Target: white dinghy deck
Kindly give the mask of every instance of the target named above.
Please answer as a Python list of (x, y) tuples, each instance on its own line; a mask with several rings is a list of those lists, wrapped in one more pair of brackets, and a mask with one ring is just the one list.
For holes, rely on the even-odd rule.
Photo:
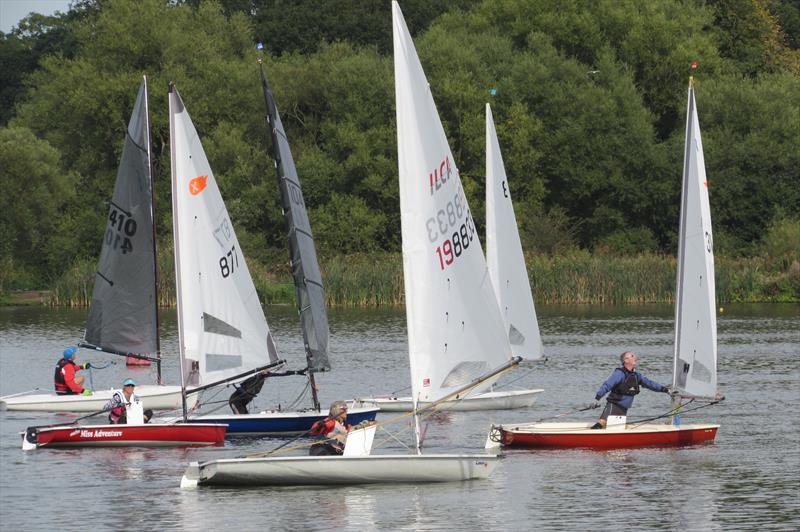
[[(75, 395), (59, 395), (54, 392), (36, 392), (0, 397), (0, 410), (19, 411), (64, 412), (92, 412), (101, 410), (110, 399), (114, 389), (96, 390), (91, 396)], [(136, 387), (136, 392), (149, 409), (158, 410), (168, 410), (182, 408), (181, 386), (142, 385)]]
[[(487, 392), (450, 401), (443, 402), (436, 406), (438, 411), (465, 411), (500, 410), (526, 408), (532, 406), (536, 401), (543, 389), (529, 389), (525, 390), (499, 391)], [(413, 410), (413, 401), (411, 397), (399, 397), (387, 396), (356, 399), (356, 404), (363, 406), (377, 406), (384, 412), (409, 412)], [(419, 401), (418, 406), (419, 410), (429, 407), (435, 403)]]
[(322, 456), (303, 456), (279, 458), (245, 459), (223, 459), (204, 463), (192, 462), (188, 467), (181, 481), (181, 487), (186, 488), (202, 485), (245, 485), (260, 486), (344, 485), (406, 482), (410, 483), (451, 482), (487, 478), (493, 471), (499, 459), (497, 455), (436, 454), (432, 455)]

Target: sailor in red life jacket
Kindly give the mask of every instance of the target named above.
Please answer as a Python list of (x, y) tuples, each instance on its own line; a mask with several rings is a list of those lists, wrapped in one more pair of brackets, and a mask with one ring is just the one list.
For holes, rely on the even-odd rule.
[(68, 347), (63, 351), (63, 356), (57, 363), (54, 376), (54, 384), (56, 393), (60, 395), (75, 395), (79, 394), (88, 396), (92, 395), (92, 391), (83, 387), (85, 376), (75, 376), (76, 371), (83, 369), (87, 369), (91, 367), (89, 361), (82, 365), (74, 363), (74, 357), (78, 350), (74, 347)]
[(310, 433), (312, 435), (319, 436), (325, 439), (325, 441), (321, 441), (311, 446), (309, 454), (314, 456), (329, 455), (342, 455), (348, 432), (352, 426), (345, 423), (347, 415), (347, 404), (343, 401), (336, 401), (331, 404), (328, 417), (313, 424)]
[[(110, 410), (108, 418), (110, 423), (115, 424), (127, 424), (127, 406), (140, 401), (139, 397), (134, 394), (136, 383), (131, 379), (126, 379), (123, 383), (123, 390), (114, 391), (110, 400), (104, 405), (104, 410)], [(153, 412), (149, 410), (144, 412), (144, 418), (145, 424), (150, 418)]]

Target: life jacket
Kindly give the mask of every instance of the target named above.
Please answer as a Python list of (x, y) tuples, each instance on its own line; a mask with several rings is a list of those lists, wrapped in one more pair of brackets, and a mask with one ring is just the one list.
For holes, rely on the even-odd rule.
[(637, 373), (634, 371), (627, 372), (624, 368), (621, 369), (625, 375), (622, 381), (619, 382), (612, 390), (608, 400), (611, 402), (617, 402), (623, 398), (621, 397), (627, 395), (630, 396), (635, 396), (640, 392), (639, 379)]
[(129, 401), (125, 398), (123, 391), (118, 390), (113, 393), (110, 404), (118, 404), (119, 406), (112, 408), (109, 414), (109, 421), (112, 423), (127, 423), (127, 415), (126, 404), (133, 403), (139, 402), (139, 397), (135, 394), (132, 395)]
[(57, 394), (72, 394), (74, 393), (68, 386), (64, 377), (63, 369), (68, 363), (77, 366), (73, 361), (62, 358), (58, 360), (55, 368), (54, 379), (54, 386)]
[(338, 422), (335, 419), (325, 418), (326, 419), (315, 422), (312, 426), (310, 434), (316, 436), (322, 441), (316, 443), (311, 447), (323, 446), (328, 447), (337, 454), (342, 454), (344, 447), (344, 440), (348, 431), (351, 429), (351, 425), (345, 425)]
[(311, 435), (327, 437), (328, 434), (334, 430), (336, 423), (335, 419), (325, 418), (325, 419), (315, 422), (312, 426), (310, 433)]

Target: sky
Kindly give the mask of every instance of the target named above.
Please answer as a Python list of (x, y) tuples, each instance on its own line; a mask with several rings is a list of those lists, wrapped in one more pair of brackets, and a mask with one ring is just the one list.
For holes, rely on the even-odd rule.
[(0, 30), (4, 33), (9, 33), (13, 27), (17, 26), (19, 21), (30, 13), (35, 12), (46, 15), (51, 15), (56, 11), (67, 12), (69, 9), (70, 0), (0, 0)]

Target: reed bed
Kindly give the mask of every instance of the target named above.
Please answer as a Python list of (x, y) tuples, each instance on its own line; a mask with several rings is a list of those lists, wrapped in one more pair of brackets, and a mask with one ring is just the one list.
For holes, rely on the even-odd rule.
[(83, 259), (78, 259), (68, 271), (57, 280), (50, 290), (48, 304), (52, 306), (71, 307), (88, 307), (91, 301), (96, 269), (96, 262)]
[[(634, 256), (614, 256), (577, 250), (561, 255), (526, 255), (526, 261), (535, 303), (609, 304), (632, 303), (670, 303), (674, 301), (676, 262), (674, 257), (657, 254), (645, 254)], [(400, 306), (404, 305), (403, 262), (401, 253), (380, 252), (371, 254), (341, 255), (324, 258), (321, 262), (327, 305), (333, 307), (361, 307)], [(795, 261), (785, 270), (770, 269), (772, 261), (763, 257), (736, 258), (716, 257), (716, 291), (718, 303), (739, 302), (800, 301), (800, 263)], [(49, 304), (56, 306), (86, 306), (90, 303), (96, 266), (93, 261), (80, 260), (52, 286)], [(276, 265), (271, 267), (250, 259), (248, 265), (262, 304), (296, 304), (294, 287), (285, 267)], [(171, 250), (159, 248), (159, 304), (164, 307), (175, 306), (174, 266)]]
[(321, 266), (326, 293), (326, 298), (328, 306), (358, 307), (402, 306), (404, 302), (403, 263), (401, 253), (377, 252), (376, 253), (342, 256), (335, 256), (325, 260)]

